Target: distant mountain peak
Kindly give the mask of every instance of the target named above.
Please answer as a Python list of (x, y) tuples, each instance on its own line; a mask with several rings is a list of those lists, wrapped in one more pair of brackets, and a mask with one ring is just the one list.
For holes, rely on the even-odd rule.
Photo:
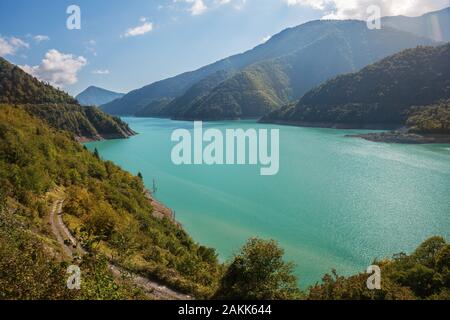
[(81, 105), (90, 106), (100, 106), (120, 98), (124, 96), (125, 94), (112, 91), (92, 85), (76, 96), (76, 100), (77, 99)]

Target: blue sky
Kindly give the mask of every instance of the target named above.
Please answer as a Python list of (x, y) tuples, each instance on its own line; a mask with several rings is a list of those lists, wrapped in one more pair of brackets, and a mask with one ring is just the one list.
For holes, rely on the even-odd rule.
[[(60, 86), (72, 94), (76, 94), (91, 84), (117, 91), (127, 92), (158, 80), (197, 68), (220, 59), (249, 49), (263, 42), (263, 39), (288, 27), (326, 16), (342, 18), (353, 17), (360, 13), (347, 10), (345, 6), (350, 2), (363, 4), (366, 0), (331, 0), (129, 0), (125, 1), (97, 0), (0, 0), (0, 54), (15, 64), (23, 66), (25, 70)], [(70, 30), (66, 29), (67, 7), (74, 4), (81, 8), (81, 30)], [(430, 0), (439, 8), (449, 4), (449, 0)], [(405, 4), (404, 13), (416, 13), (409, 10)], [(396, 0), (404, 3), (410, 0)]]

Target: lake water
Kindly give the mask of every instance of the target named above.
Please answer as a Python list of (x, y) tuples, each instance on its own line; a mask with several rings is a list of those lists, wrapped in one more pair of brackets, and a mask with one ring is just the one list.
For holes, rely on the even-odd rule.
[(205, 123), (204, 128), (214, 127), (223, 130), (231, 128), (280, 128), (280, 170), (277, 176), (260, 176), (258, 166), (177, 166), (171, 163), (171, 151), (174, 144), (170, 139), (173, 130), (179, 128), (193, 129), (193, 123), (158, 119), (125, 118), (132, 128), (140, 134), (127, 140), (102, 141), (88, 144), (89, 149), (97, 148), (103, 158), (113, 161), (134, 174), (142, 172), (147, 186), (151, 189), (153, 178), (158, 184), (157, 198), (176, 211), (176, 218), (196, 241), (217, 249), (222, 259), (228, 259), (252, 236), (277, 240), (286, 251), (286, 258), (296, 264), (296, 271), (302, 287), (314, 283), (333, 268), (346, 275), (365, 270), (375, 258), (390, 257), (393, 253), (410, 252), (425, 239), (434, 235), (442, 235), (450, 240), (450, 145), (422, 146), (382, 144), (344, 137), (346, 134), (364, 132), (340, 130), (275, 126), (246, 121)]

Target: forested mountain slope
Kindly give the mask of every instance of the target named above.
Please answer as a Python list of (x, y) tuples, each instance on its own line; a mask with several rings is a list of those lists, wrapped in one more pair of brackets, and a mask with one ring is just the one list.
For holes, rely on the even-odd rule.
[(369, 30), (364, 22), (357, 21), (315, 21), (297, 28), (296, 33), (310, 33), (315, 35), (308, 43), (298, 43), (298, 50), (290, 54), (274, 59), (255, 64), (244, 69), (217, 86), (208, 94), (199, 99), (186, 110), (176, 111), (170, 115), (175, 118), (208, 120), (246, 118), (257, 118), (277, 109), (283, 105), (299, 98), (310, 89), (324, 81), (337, 75), (355, 71), (386, 56), (406, 48), (413, 47), (419, 44), (431, 44), (430, 40), (392, 29)]
[(409, 49), (384, 59), (355, 73), (340, 76), (326, 82), (304, 95), (296, 105), (290, 105), (263, 118), (264, 122), (281, 122), (298, 124), (361, 127), (373, 124), (384, 126), (400, 126), (405, 125), (412, 107), (418, 107), (436, 103), (442, 100), (450, 99), (450, 44), (437, 47), (420, 47), (413, 49)]
[(96, 108), (92, 107), (81, 107), (76, 100), (64, 92), (38, 80), (26, 73), (17, 66), (12, 64), (0, 57), (0, 103), (20, 105), (28, 111), (47, 121), (49, 124), (58, 129), (69, 131), (82, 140), (96, 140), (106, 138), (125, 138), (135, 134), (128, 126), (128, 125), (119, 119), (108, 115)]
[[(187, 293), (202, 297), (212, 294), (219, 276), (220, 268), (214, 250), (200, 246), (191, 239), (182, 228), (168, 219), (153, 216), (153, 208), (145, 193), (143, 181), (109, 162), (101, 160), (98, 156), (88, 151), (67, 133), (55, 130), (20, 107), (5, 105), (0, 105), (0, 197), (2, 205), (1, 211), (13, 223), (8, 227), (1, 219), (0, 224), (2, 232), (6, 228), (20, 229), (32, 239), (34, 251), (38, 251), (43, 260), (39, 260), (39, 266), (31, 264), (20, 265), (20, 257), (15, 258), (3, 250), (7, 242), (10, 249), (27, 239), (20, 235), (14, 240), (0, 232), (0, 264), (11, 262), (7, 269), (1, 269), (0, 281), (8, 281), (9, 288), (17, 294), (24, 289), (16, 287), (26, 279), (24, 272), (34, 272), (35, 268), (41, 267), (47, 270), (53, 266), (60, 277), (52, 281), (50, 274), (41, 276), (51, 285), (51, 290), (59, 290), (60, 295), (67, 294), (65, 282), (57, 284), (57, 279), (62, 279), (56, 262), (50, 263), (52, 252), (57, 253), (58, 247), (52, 240), (48, 217), (55, 191), (64, 199), (64, 218), (76, 232), (77, 236), (87, 246), (92, 242), (99, 258), (103, 256), (118, 265)], [(105, 285), (106, 279), (98, 278), (90, 288), (86, 288), (79, 294), (96, 295), (95, 288)], [(110, 287), (105, 294), (115, 294), (119, 291)], [(4, 287), (0, 287), (0, 300), (5, 292)], [(46, 294), (44, 283), (41, 293)], [(44, 298), (52, 298), (49, 292)], [(103, 270), (106, 278), (108, 270)], [(15, 271), (23, 273), (14, 275)], [(21, 292), (25, 295), (33, 293)]]

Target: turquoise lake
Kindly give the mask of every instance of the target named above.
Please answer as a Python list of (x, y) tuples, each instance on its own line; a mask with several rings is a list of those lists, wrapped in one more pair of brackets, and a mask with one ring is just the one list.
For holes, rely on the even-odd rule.
[(171, 160), (171, 151), (175, 143), (171, 142), (171, 133), (178, 128), (193, 129), (193, 123), (149, 118), (124, 118), (139, 135), (126, 140), (111, 140), (86, 144), (90, 149), (97, 148), (104, 159), (111, 160), (132, 173), (142, 172), (147, 186), (151, 189), (154, 178), (159, 189), (154, 196), (176, 211), (176, 217), (193, 238), (202, 244), (216, 248), (222, 260), (230, 258), (249, 238), (254, 236), (277, 240), (286, 252), (286, 259), (296, 263), (296, 272), (302, 287), (313, 284), (333, 268), (345, 275), (366, 270), (375, 258), (389, 257), (398, 252), (410, 252), (425, 239), (434, 235), (443, 235), (450, 241), (450, 145), (401, 145), (374, 143), (359, 139), (348, 138), (344, 135), (365, 131), (304, 128), (260, 124), (250, 121), (233, 121), (204, 123), (204, 129), (213, 127), (222, 130), (236, 128), (280, 128), (280, 172), (274, 176), (260, 176), (259, 166), (244, 165), (200, 166), (174, 165)]

